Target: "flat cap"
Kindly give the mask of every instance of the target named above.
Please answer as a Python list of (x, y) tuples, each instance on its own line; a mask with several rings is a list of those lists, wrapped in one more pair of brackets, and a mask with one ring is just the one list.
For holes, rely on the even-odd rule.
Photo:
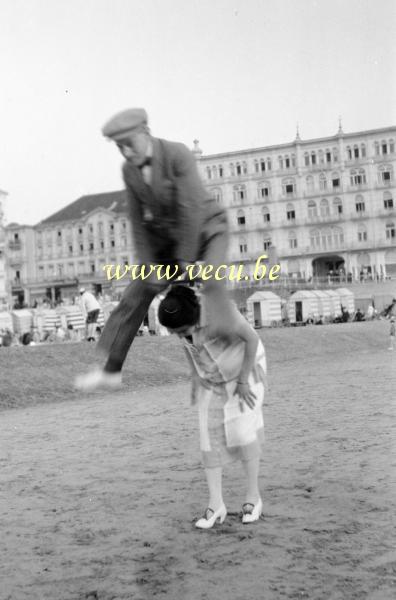
[(145, 109), (141, 108), (131, 108), (118, 113), (111, 118), (102, 128), (102, 132), (104, 136), (113, 139), (121, 138), (137, 127), (142, 125), (146, 125), (148, 121), (148, 117)]

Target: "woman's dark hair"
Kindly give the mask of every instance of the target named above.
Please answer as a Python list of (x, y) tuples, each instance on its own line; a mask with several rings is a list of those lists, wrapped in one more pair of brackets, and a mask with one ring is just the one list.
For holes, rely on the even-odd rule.
[(158, 309), (158, 317), (161, 324), (166, 327), (171, 329), (175, 329), (180, 327), (196, 325), (199, 321), (200, 315), (200, 305), (197, 297), (195, 293), (191, 288), (184, 285), (174, 285), (161, 302)]

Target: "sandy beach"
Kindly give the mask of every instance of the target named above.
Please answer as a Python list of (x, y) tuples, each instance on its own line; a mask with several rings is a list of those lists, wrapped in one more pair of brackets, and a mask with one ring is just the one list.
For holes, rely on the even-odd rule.
[[(206, 532), (194, 529), (194, 521), (206, 507), (206, 486), (200, 460), (195, 409), (189, 406), (189, 386), (186, 379), (163, 385), (149, 385), (135, 390), (128, 374), (126, 388), (116, 394), (75, 395), (67, 400), (3, 410), (0, 416), (1, 455), (0, 600), (145, 600), (157, 597), (178, 600), (275, 600), (279, 599), (350, 600), (392, 600), (396, 594), (395, 506), (396, 488), (396, 352), (386, 351), (386, 326), (380, 322), (264, 332), (270, 370), (268, 395), (265, 406), (266, 440), (260, 476), (265, 515), (257, 524), (245, 526), (239, 521), (243, 496), (243, 473), (239, 465), (226, 468), (224, 483), (225, 499), (229, 513), (224, 524)], [(154, 340), (139, 340), (138, 350), (145, 343), (154, 348)], [(174, 341), (161, 340), (161, 351)]]

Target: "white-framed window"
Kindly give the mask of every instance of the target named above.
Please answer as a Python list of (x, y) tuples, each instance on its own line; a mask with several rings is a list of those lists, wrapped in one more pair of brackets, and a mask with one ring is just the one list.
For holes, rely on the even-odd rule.
[(248, 248), (246, 238), (240, 238), (239, 241), (239, 246), (240, 254), (243, 255), (247, 253), (248, 252)]
[(361, 224), (360, 223), (358, 227), (357, 238), (359, 242), (363, 242), (367, 241), (367, 230), (365, 225)]
[(320, 233), (318, 229), (313, 229), (315, 230), (311, 230), (309, 235), (310, 239), (310, 246), (313, 248), (319, 248), (320, 246)]
[(290, 231), (288, 235), (289, 248), (292, 249), (297, 248), (298, 244), (297, 240), (297, 236), (295, 231)]
[(291, 196), (295, 194), (296, 190), (296, 186), (295, 181), (293, 178), (288, 178), (290, 179), (286, 179), (282, 180), (282, 187), (283, 195), (287, 196)]
[(313, 151), (311, 153), (310, 159), (311, 157), (311, 163), (312, 165), (316, 165), (317, 164), (317, 160), (316, 153), (317, 152)]
[(264, 238), (263, 243), (263, 248), (265, 251), (269, 249), (271, 247), (272, 241), (271, 243), (271, 238), (267, 237), (269, 238)]
[(357, 213), (360, 213), (365, 212), (365, 204), (363, 196), (359, 195), (355, 197), (355, 209)]
[(395, 143), (393, 139), (390, 139), (389, 142), (389, 153), (393, 154), (395, 151)]
[(393, 170), (392, 165), (381, 165), (378, 170), (378, 179), (380, 184), (389, 184), (393, 179)]
[(331, 176), (332, 184), (332, 188), (335, 189), (339, 189), (341, 184), (339, 172), (333, 172)]
[(305, 166), (309, 166), (310, 164), (310, 156), (308, 152), (305, 152), (304, 155), (304, 164)]
[(358, 186), (366, 184), (366, 174), (364, 169), (354, 169), (350, 171), (350, 182), (352, 186)]
[(264, 206), (262, 207), (262, 211), (263, 219), (264, 223), (269, 223), (270, 221), (270, 212), (268, 207)]
[(311, 192), (310, 193), (314, 191), (314, 179), (312, 175), (308, 175), (306, 178), (306, 184), (307, 192)]
[(239, 227), (245, 227), (246, 223), (246, 220), (244, 211), (240, 210), (238, 210), (237, 215), (237, 223)]
[(234, 202), (243, 202), (246, 198), (246, 186), (242, 184), (234, 186), (233, 191)]
[(319, 178), (319, 186), (320, 190), (326, 190), (327, 188), (327, 179), (325, 173), (320, 173)]
[(314, 200), (310, 200), (307, 205), (308, 211), (308, 218), (313, 219), (317, 217), (318, 215), (316, 202)]
[(286, 212), (287, 220), (290, 221), (294, 221), (296, 217), (295, 209), (293, 204), (288, 203), (286, 207)]
[(323, 217), (329, 216), (330, 215), (330, 211), (329, 204), (327, 199), (321, 199), (320, 204), (320, 215)]
[(269, 198), (271, 195), (271, 190), (270, 183), (268, 182), (260, 182), (258, 185), (258, 196), (260, 199), (263, 198)]
[(222, 202), (222, 190), (219, 188), (212, 188), (210, 192), (210, 194), (211, 198), (215, 200), (217, 204), (221, 204)]
[(211, 167), (207, 166), (206, 169), (206, 175), (208, 180), (210, 180), (212, 177), (212, 172)]
[(327, 163), (331, 163), (332, 159), (331, 150), (327, 149), (326, 150), (325, 154), (326, 162)]
[(340, 215), (343, 213), (343, 207), (342, 202), (340, 198), (335, 198), (333, 201), (334, 213)]
[(332, 236), (335, 247), (343, 245), (344, 241), (344, 234), (342, 228), (338, 227), (333, 227), (332, 230)]
[(396, 237), (396, 231), (394, 222), (390, 222), (386, 224), (386, 229), (385, 227), (386, 233), (386, 239), (389, 240), (394, 240)]
[(233, 163), (230, 163), (229, 166), (230, 172), (230, 176), (235, 176), (235, 167)]
[(393, 198), (391, 193), (389, 191), (385, 191), (383, 196), (384, 208), (388, 210), (394, 208)]

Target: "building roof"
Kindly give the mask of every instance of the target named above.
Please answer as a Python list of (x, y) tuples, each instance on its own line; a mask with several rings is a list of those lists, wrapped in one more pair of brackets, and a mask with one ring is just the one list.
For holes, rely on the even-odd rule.
[(101, 208), (112, 211), (116, 213), (126, 213), (128, 209), (128, 205), (127, 194), (125, 190), (111, 192), (86, 195), (81, 197), (57, 212), (51, 215), (39, 223), (41, 226), (58, 222), (71, 221), (77, 221), (85, 218), (88, 214), (97, 209)]
[(296, 145), (303, 146), (310, 146), (314, 144), (327, 143), (334, 143), (334, 141), (340, 138), (347, 139), (352, 139), (356, 137), (362, 137), (396, 132), (396, 126), (393, 125), (389, 127), (347, 133), (339, 132), (332, 136), (328, 136), (319, 138), (307, 139), (302, 139), (299, 137), (291, 142), (252, 148), (234, 151), (223, 152), (212, 154), (203, 154), (200, 159), (203, 164), (205, 161), (236, 157), (243, 155), (263, 153), (267, 153), (273, 151), (284, 150), (296, 147)]

